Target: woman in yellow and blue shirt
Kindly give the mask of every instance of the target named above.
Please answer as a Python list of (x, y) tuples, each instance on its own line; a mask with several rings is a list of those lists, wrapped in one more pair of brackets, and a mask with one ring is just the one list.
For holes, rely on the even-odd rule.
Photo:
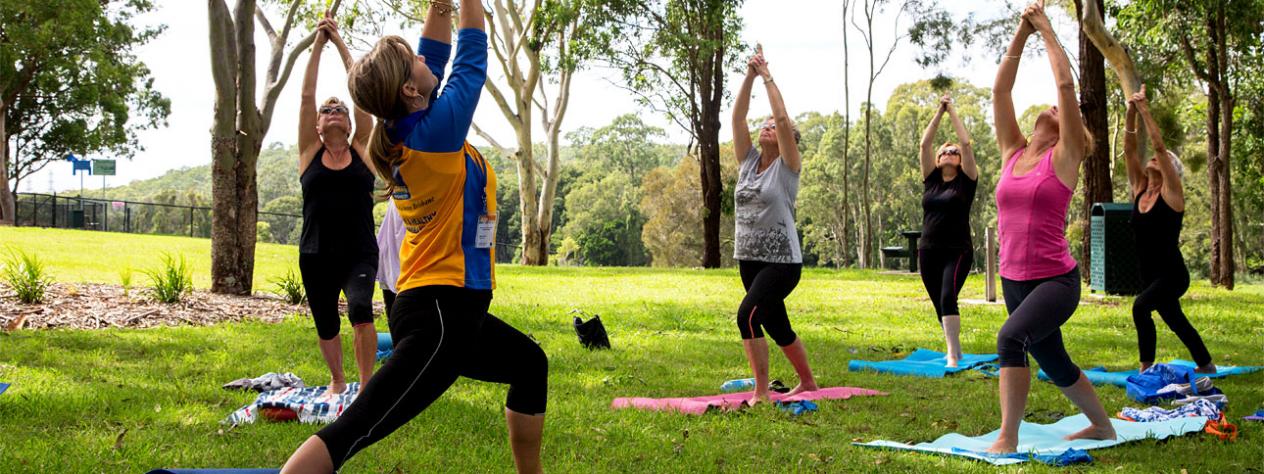
[(349, 88), (357, 106), (378, 118), (368, 151), (376, 169), (385, 178), (407, 232), (400, 250), (399, 293), (388, 319), (395, 351), (342, 416), (307, 440), (287, 463), (282, 472), (329, 472), (340, 468), (348, 458), (397, 429), (427, 408), (461, 376), (510, 385), (506, 403), (506, 418), (517, 471), (540, 472), (539, 454), (547, 392), (547, 357), (529, 337), (488, 313), (494, 285), (495, 176), (486, 159), (465, 141), (486, 75), (488, 45), (480, 0), (461, 0), (457, 49), (450, 78), (441, 93), (437, 92), (451, 48), (450, 14), (457, 8), (449, 2), (432, 1), (417, 56), (401, 37), (384, 37), (349, 73)]

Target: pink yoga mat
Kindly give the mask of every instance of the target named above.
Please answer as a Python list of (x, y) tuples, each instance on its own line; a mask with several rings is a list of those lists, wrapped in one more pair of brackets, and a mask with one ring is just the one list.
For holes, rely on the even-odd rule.
[[(654, 398), (632, 397), (616, 398), (610, 406), (614, 409), (632, 408), (650, 411), (674, 411), (687, 414), (700, 415), (713, 408), (724, 410), (733, 410), (741, 408), (742, 402), (748, 400), (753, 396), (753, 391), (718, 395), (687, 398)], [(832, 399), (846, 399), (856, 396), (878, 396), (887, 395), (886, 393), (868, 389), (849, 387), (830, 387), (789, 397), (778, 393), (772, 393), (771, 398), (774, 402), (783, 401), (790, 401)]]

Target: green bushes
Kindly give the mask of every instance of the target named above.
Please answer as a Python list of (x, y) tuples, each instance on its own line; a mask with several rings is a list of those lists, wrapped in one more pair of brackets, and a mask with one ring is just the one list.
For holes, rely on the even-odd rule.
[(47, 289), (51, 286), (52, 281), (43, 262), (35, 255), (15, 250), (9, 250), (0, 278), (14, 291), (18, 300), (26, 304), (36, 304), (44, 301)]

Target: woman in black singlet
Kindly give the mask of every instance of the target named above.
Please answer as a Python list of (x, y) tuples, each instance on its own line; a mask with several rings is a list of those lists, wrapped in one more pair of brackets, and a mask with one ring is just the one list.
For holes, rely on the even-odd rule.
[[(1143, 371), (1155, 363), (1156, 331), (1151, 315), (1155, 310), (1188, 349), (1200, 373), (1215, 373), (1216, 368), (1202, 338), (1183, 312), (1179, 299), (1189, 288), (1190, 276), (1179, 247), (1179, 238), (1183, 220), (1184, 200), (1182, 183), (1183, 167), (1175, 155), (1165, 148), (1159, 128), (1151, 116), (1143, 87), (1127, 101), (1125, 153), (1129, 181), (1134, 202), (1132, 221), (1136, 236), (1139, 267), (1145, 288), (1135, 299), (1132, 311), (1138, 339), (1140, 367)], [(1155, 152), (1154, 158), (1142, 167), (1137, 141), (1137, 115), (1142, 118)]]
[[(973, 251), (969, 218), (977, 186), (978, 172), (969, 135), (957, 114), (950, 97), (946, 94), (940, 100), (938, 109), (924, 133), (920, 149), (920, 161), (924, 187), (922, 205), (924, 212), (923, 232), (917, 252), (922, 280), (930, 297), (945, 336), (946, 346), (946, 366), (956, 367), (962, 356), (959, 339), (960, 317), (957, 300), (973, 262)], [(945, 143), (932, 154), (935, 136), (941, 119), (946, 112), (950, 117), (959, 143)]]
[(318, 334), (320, 351), (331, 372), (330, 389), (340, 393), (348, 387), (342, 366), (342, 350), (340, 337), (339, 294), (345, 293), (348, 305), (348, 318), (353, 325), (355, 353), (360, 383), (366, 382), (373, 373), (377, 341), (371, 303), (377, 269), (378, 255), (372, 211), (375, 176), (368, 165), (366, 147), (372, 126), (371, 115), (355, 110), (354, 137), (348, 106), (336, 97), (330, 97), (317, 109), (315, 91), (322, 49), (330, 41), (336, 46), (346, 67), (353, 63), (349, 50), (338, 34), (336, 22), (328, 16), (318, 24), (318, 32), (304, 77), (300, 107), (299, 146), (300, 152), (298, 164), (303, 198), (303, 216), (299, 263), (308, 302)]

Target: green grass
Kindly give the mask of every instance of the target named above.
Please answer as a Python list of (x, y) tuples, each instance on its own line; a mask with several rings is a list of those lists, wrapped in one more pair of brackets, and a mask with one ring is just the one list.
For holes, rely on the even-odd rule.
[[(749, 412), (698, 416), (609, 410), (610, 401), (617, 396), (689, 396), (715, 393), (722, 380), (748, 376), (733, 320), (742, 292), (736, 271), (501, 267), (492, 312), (537, 339), (550, 357), (550, 400), (543, 459), (549, 472), (1051, 472), (1057, 469), (1036, 465), (1002, 469), (975, 462), (928, 455), (862, 449), (849, 445), (854, 440), (926, 441), (951, 431), (980, 435), (997, 427), (996, 382), (972, 373), (940, 380), (846, 372), (849, 358), (884, 359), (918, 347), (939, 348), (943, 344), (918, 278), (859, 271), (809, 270), (787, 304), (822, 384), (878, 388), (891, 396), (822, 402), (819, 411), (795, 419), (766, 406)], [(276, 325), (253, 322), (193, 328), (26, 331), (0, 335), (0, 380), (15, 384), (0, 399), (0, 464), (5, 472), (141, 472), (154, 467), (279, 466), (316, 426), (264, 423), (228, 429), (217, 423), (253, 396), (219, 389), (225, 381), (272, 371), (293, 371), (312, 383), (324, 383), (328, 376), (317, 350), (310, 320), (299, 316)], [(462, 379), (428, 410), (394, 434), (351, 459), (346, 472), (509, 472), (512, 466), (501, 411), (506, 387)], [(1258, 470), (1264, 446), (1264, 425), (1241, 423), (1241, 437), (1231, 444), (1201, 434), (1163, 441), (1145, 441), (1093, 452), (1095, 464), (1070, 470), (1138, 472), (1239, 472)], [(1185, 307), (1221, 364), (1264, 364), (1264, 285), (1244, 285), (1231, 293), (1196, 283)], [(1080, 363), (1129, 368), (1135, 359), (1135, 338), (1127, 298), (1093, 299), (1086, 294), (1079, 311), (1063, 329), (1072, 356)], [(8, 243), (13, 235), (41, 245), (19, 247), (45, 258), (59, 279), (112, 282), (118, 275), (91, 255), (74, 256), (45, 241), (75, 233), (0, 228), (0, 239)], [(130, 256), (105, 257), (117, 262), (158, 261), (158, 252), (184, 250), (197, 273), (194, 280), (205, 285), (205, 255), (193, 252), (203, 240), (90, 233), (90, 237)], [(963, 305), (963, 341), (967, 352), (992, 352), (1004, 307)], [(574, 307), (603, 316), (615, 349), (590, 353), (578, 345), (567, 314)], [(1264, 373), (1216, 382), (1231, 397), (1230, 415), (1237, 419), (1264, 404)], [(1077, 411), (1051, 384), (1036, 382), (1028, 405), (1028, 421), (1048, 422)], [(295, 256), (295, 248), (260, 246), (274, 263), (260, 263), (256, 282), (282, 273)], [(1173, 333), (1159, 330), (1159, 359), (1189, 358)], [(1122, 389), (1106, 387), (1098, 391), (1111, 412), (1130, 404)], [(785, 360), (774, 353), (773, 376), (792, 383), (795, 375)], [(982, 298), (983, 279), (971, 276), (962, 298)]]

